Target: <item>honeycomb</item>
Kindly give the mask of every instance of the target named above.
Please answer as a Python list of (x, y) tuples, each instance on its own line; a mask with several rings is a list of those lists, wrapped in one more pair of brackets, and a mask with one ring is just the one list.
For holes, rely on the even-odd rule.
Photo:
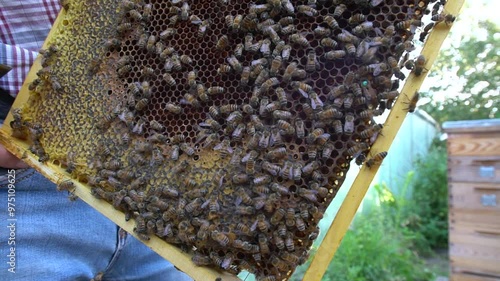
[[(30, 98), (24, 107), (13, 112), (13, 136), (31, 142), (30, 150), (42, 162), (50, 161), (63, 167), (74, 179), (87, 184), (95, 196), (107, 201), (137, 223), (134, 232), (145, 241), (155, 235), (192, 253), (194, 263), (199, 266), (211, 266), (234, 273), (245, 270), (256, 274), (258, 280), (286, 280), (297, 266), (307, 260), (310, 247), (319, 233), (318, 222), (341, 186), (352, 159), (369, 167), (379, 164), (388, 152), (368, 152), (383, 126), (373, 121), (373, 117), (389, 110), (398, 95), (399, 81), (404, 79), (403, 66), (413, 69), (416, 75), (422, 74), (425, 58), (408, 59), (408, 54), (414, 50), (413, 37), (418, 33), (422, 42), (432, 26), (422, 27), (421, 17), (428, 12), (429, 1), (402, 0), (304, 1), (279, 0), (257, 1), (197, 1), (173, 0), (166, 1), (88, 0), (82, 1), (64, 1), (65, 16), (46, 50), (42, 50), (41, 69), (30, 85)], [(454, 20), (441, 11), (443, 0), (432, 7), (433, 23)], [(70, 180), (59, 183), (58, 189), (72, 189)], [(414, 111), (415, 101), (409, 101), (409, 111)]]

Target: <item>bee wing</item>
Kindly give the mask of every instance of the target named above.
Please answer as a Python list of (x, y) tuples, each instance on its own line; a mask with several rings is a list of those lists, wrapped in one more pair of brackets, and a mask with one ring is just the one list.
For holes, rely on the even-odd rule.
[(235, 206), (239, 206), (242, 202), (243, 200), (241, 196), (237, 196), (235, 199), (235, 203), (234, 201)]
[(215, 146), (214, 146), (213, 150), (218, 151), (216, 150), (220, 150), (224, 147), (224, 143), (222, 142), (220, 143), (219, 143)]
[(200, 25), (202, 22), (202, 21), (199, 17), (195, 15), (191, 15), (190, 18), (191, 23), (196, 25)]
[(309, 94), (303, 90), (299, 88), (298, 89), (300, 93), (301, 93), (304, 98), (309, 98)]
[(377, 64), (374, 68), (373, 76), (379, 76), (382, 71), (382, 67), (381, 69), (380, 64)]
[(370, 3), (372, 7), (376, 7), (377, 6), (383, 2), (383, 0), (371, 0)]

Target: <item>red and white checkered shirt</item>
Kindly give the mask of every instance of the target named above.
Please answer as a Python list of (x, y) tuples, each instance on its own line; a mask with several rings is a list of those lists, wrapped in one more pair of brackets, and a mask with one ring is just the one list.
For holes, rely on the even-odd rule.
[(58, 0), (0, 0), (0, 64), (4, 64), (13, 68), (6, 76), (0, 78), (0, 87), (6, 90), (13, 96), (17, 95), (31, 66), (36, 58), (38, 52), (47, 36), (60, 10), (60, 5)]

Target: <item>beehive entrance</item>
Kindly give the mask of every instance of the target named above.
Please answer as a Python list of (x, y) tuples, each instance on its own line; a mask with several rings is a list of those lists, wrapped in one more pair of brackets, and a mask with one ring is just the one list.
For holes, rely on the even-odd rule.
[(12, 125), (16, 136), (30, 138), (32, 151), (43, 161), (49, 160), (61, 162), (73, 176), (89, 184), (97, 197), (105, 199), (137, 221), (136, 233), (145, 239), (153, 234), (193, 251), (195, 263), (211, 265), (233, 272), (245, 269), (256, 273), (261, 280), (280, 280), (288, 277), (296, 266), (306, 260), (308, 251), (318, 233), (317, 224), (342, 183), (352, 157), (362, 162), (379, 130), (371, 117), (382, 113), (397, 97), (397, 82), (391, 81), (393, 75), (401, 76), (397, 63), (403, 54), (412, 50), (411, 38), (428, 3), (411, 1), (301, 1), (231, 1), (200, 1), (194, 4), (183, 1), (108, 1), (101, 3), (71, 1), (67, 17), (52, 45), (44, 54), (39, 79), (31, 84), (31, 96), (27, 106), (15, 116)]

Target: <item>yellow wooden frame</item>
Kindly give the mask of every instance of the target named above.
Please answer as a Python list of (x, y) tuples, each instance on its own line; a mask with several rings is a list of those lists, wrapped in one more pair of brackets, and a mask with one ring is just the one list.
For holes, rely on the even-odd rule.
[[(378, 170), (378, 166), (370, 169), (365, 164), (360, 171), (342, 203), (338, 212), (327, 232), (312, 261), (304, 276), (303, 280), (312, 281), (317, 281), (321, 280), (336, 252), (370, 185)], [(371, 149), (372, 154), (384, 151), (388, 151), (407, 114), (408, 103), (419, 89), (424, 80), (427, 75), (427, 70), (421, 76), (415, 76), (412, 72), (408, 77), (399, 97), (390, 112), (381, 135), (373, 145)], [(442, 22), (434, 26), (425, 43), (421, 53), (427, 59), (424, 68), (429, 71), (438, 55), (440, 49), (452, 26)], [(449, 0), (444, 9), (447, 13), (458, 15), (465, 1), (466, 0)]]
[[(351, 222), (379, 167), (368, 169), (365, 165), (359, 173), (341, 206), (322, 243), (319, 247), (305, 275), (303, 280), (312, 281), (321, 280)], [(180, 270), (186, 273), (195, 280), (214, 280), (219, 277), (223, 280), (233, 281), (241, 280), (236, 276), (207, 267), (197, 267), (192, 263), (190, 255), (154, 236), (150, 241), (143, 242), (154, 251), (172, 263)], [(8, 150), (52, 181), (57, 183), (70, 178), (61, 167), (50, 163), (42, 164), (28, 151), (29, 145), (25, 142), (11, 137), (12, 129), (7, 125), (0, 127), (0, 142)], [(134, 221), (125, 221), (121, 212), (113, 208), (111, 204), (96, 198), (90, 194), (90, 189), (85, 185), (75, 181), (74, 194), (128, 232), (135, 236), (133, 231)], [(378, 138), (371, 150), (374, 154), (379, 152), (388, 150), (407, 113), (405, 102), (404, 98), (399, 98), (393, 107), (386, 122), (389, 126), (385, 126), (383, 130), (383, 137)], [(431, 32), (421, 53), (427, 58), (425, 68), (430, 69), (438, 54), (440, 48), (450, 29), (445, 23), (439, 23)], [(36, 78), (36, 72), (41, 68), (39, 56), (33, 65), (14, 103), (13, 108), (18, 108), (27, 102), (29, 96), (28, 83)], [(410, 100), (419, 88), (426, 76), (426, 72), (418, 77), (412, 74), (408, 78), (402, 90), (402, 96), (406, 95)], [(466, 0), (450, 0), (445, 7), (446, 12), (457, 15)], [(54, 37), (66, 13), (62, 10), (52, 28), (43, 47)], [(13, 118), (10, 113), (4, 123), (8, 125)]]

